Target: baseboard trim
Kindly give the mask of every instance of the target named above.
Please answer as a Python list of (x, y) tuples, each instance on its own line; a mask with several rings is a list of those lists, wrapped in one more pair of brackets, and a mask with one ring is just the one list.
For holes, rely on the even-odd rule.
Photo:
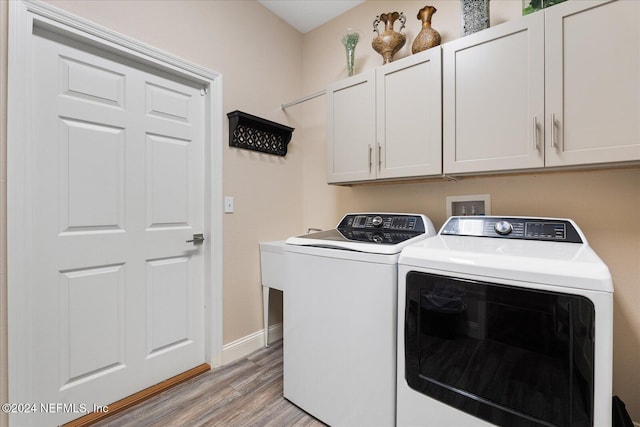
[[(264, 347), (264, 330), (260, 330), (227, 344), (223, 345), (222, 354), (222, 364), (224, 365), (246, 356), (259, 349)], [(283, 337), (283, 324), (281, 323), (269, 326), (269, 341), (273, 342)]]
[(202, 364), (185, 372), (168, 379), (132, 395), (124, 398), (107, 406), (109, 412), (93, 412), (84, 416), (66, 423), (61, 427), (83, 427), (92, 425), (99, 421), (116, 414), (175, 386), (195, 377), (211, 369), (208, 364)]

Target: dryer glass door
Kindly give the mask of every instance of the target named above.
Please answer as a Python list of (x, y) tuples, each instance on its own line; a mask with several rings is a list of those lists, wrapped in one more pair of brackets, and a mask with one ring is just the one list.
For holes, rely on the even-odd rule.
[(405, 340), (405, 376), (410, 387), (424, 394), (477, 417), (498, 425), (519, 426), (593, 426), (594, 339), (595, 313), (593, 303), (585, 297), (441, 276), (412, 271), (406, 277)]

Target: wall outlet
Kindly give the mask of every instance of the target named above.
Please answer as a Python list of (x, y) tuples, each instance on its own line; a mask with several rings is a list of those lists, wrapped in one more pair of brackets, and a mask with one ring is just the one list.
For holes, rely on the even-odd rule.
[(482, 215), (491, 215), (490, 194), (483, 194), (481, 195), (447, 196), (446, 200), (447, 206), (447, 216), (459, 216)]
[(233, 213), (234, 211), (234, 201), (233, 197), (226, 196), (225, 198), (224, 196), (224, 212), (227, 213)]

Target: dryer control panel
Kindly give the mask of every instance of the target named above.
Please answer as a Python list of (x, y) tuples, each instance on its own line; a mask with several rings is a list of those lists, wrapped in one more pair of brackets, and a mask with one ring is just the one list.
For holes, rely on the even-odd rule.
[(502, 238), (529, 240), (537, 240), (572, 243), (583, 243), (580, 232), (572, 221), (564, 219), (543, 218), (506, 217), (484, 216), (462, 216), (458, 217), (451, 217), (440, 230), (440, 235), (449, 235)]

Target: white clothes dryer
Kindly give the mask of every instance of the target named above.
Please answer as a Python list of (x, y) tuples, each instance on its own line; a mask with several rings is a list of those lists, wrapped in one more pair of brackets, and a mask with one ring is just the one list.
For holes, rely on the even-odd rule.
[(506, 217), (451, 217), (436, 236), (406, 247), (399, 258), (397, 412), (397, 426), (465, 427), (494, 425), (509, 426), (538, 426), (605, 427), (611, 425), (613, 287), (609, 270), (588, 244), (584, 235), (573, 221), (565, 219)]

